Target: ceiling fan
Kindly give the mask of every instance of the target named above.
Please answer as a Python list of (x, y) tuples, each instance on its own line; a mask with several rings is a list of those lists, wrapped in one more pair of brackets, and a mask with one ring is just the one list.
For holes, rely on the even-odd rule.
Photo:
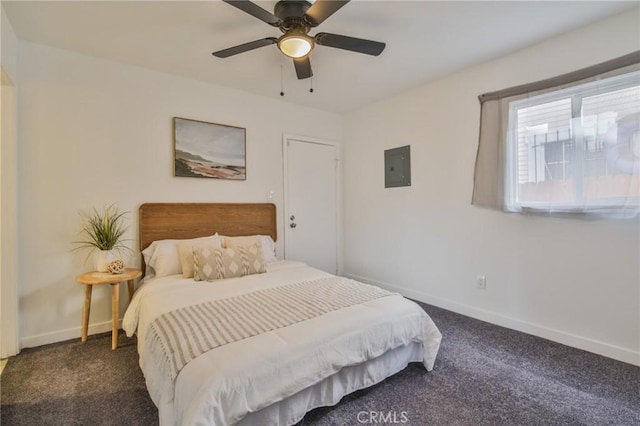
[(214, 52), (213, 55), (220, 58), (225, 58), (269, 45), (276, 44), (282, 53), (292, 58), (298, 79), (305, 79), (313, 76), (309, 56), (315, 45), (331, 47), (377, 56), (385, 49), (385, 43), (328, 33), (317, 33), (314, 37), (308, 34), (311, 29), (316, 27), (349, 2), (349, 0), (317, 0), (313, 3), (303, 0), (279, 0), (275, 5), (273, 14), (252, 2), (247, 0), (222, 0), (225, 2), (281, 30), (283, 35), (278, 38), (269, 37)]

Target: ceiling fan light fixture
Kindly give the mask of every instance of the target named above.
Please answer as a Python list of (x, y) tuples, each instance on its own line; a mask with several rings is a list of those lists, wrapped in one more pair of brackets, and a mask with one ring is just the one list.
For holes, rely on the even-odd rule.
[(218, 58), (225, 58), (274, 44), (286, 56), (292, 58), (297, 77), (300, 81), (312, 77), (311, 61), (309, 56), (316, 44), (323, 46), (375, 56), (380, 55), (385, 48), (385, 43), (330, 33), (316, 33), (314, 37), (308, 34), (310, 30), (316, 28), (351, 0), (278, 0), (275, 4), (273, 14), (250, 0), (222, 0), (226, 3), (280, 30), (284, 34), (279, 37), (267, 37), (211, 53)]
[(305, 56), (313, 49), (314, 45), (313, 39), (303, 33), (294, 32), (283, 35), (278, 41), (277, 45), (281, 52), (287, 56), (293, 58), (300, 58)]

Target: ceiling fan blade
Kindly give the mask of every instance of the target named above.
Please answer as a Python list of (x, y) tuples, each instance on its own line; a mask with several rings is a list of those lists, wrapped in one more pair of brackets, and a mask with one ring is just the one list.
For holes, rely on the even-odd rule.
[(376, 56), (380, 55), (387, 45), (385, 43), (362, 39), (329, 33), (318, 33), (315, 37), (315, 42), (320, 45), (330, 47), (342, 49), (361, 53)]
[(269, 45), (277, 43), (277, 39), (272, 37), (268, 38), (257, 40), (236, 46), (218, 51), (211, 53), (215, 56), (221, 58), (225, 58), (242, 53), (255, 49)]
[(278, 26), (282, 22), (281, 19), (259, 6), (252, 2), (247, 0), (222, 0), (225, 2), (269, 24), (274, 26)]
[(308, 55), (301, 58), (295, 58), (293, 59), (296, 72), (298, 79), (304, 79), (309, 78), (313, 76), (309, 57)]
[(314, 27), (319, 25), (338, 10), (349, 2), (349, 0), (318, 0), (305, 12), (305, 18), (309, 24)]

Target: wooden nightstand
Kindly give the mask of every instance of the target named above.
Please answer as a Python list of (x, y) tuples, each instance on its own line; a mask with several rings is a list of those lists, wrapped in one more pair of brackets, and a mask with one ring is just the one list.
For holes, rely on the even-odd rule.
[(100, 284), (107, 284), (111, 285), (112, 291), (112, 348), (114, 351), (117, 347), (118, 327), (119, 305), (119, 284), (124, 281), (128, 281), (129, 299), (130, 302), (134, 292), (134, 279), (141, 277), (141, 270), (133, 268), (126, 268), (122, 274), (113, 274), (106, 272), (99, 272), (95, 271), (82, 274), (77, 277), (77, 282), (81, 284), (85, 285), (85, 296), (82, 317), (82, 327), (81, 342), (87, 341), (88, 326), (90, 310), (92, 290), (93, 285)]

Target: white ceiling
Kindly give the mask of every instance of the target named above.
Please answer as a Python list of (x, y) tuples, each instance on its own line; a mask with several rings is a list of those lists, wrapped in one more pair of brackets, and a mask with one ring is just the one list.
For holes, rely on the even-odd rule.
[[(329, 32), (386, 42), (387, 49), (378, 58), (318, 45), (312, 55), (314, 93), (309, 93), (309, 80), (297, 81), (291, 60), (284, 57), (273, 45), (225, 59), (214, 58), (211, 52), (261, 38), (278, 36), (280, 31), (221, 1), (111, 1), (107, 2), (2, 1), (3, 7), (19, 38), (225, 86), (275, 98), (279, 97), (282, 65), (286, 101), (336, 112), (348, 111), (404, 91), (444, 75), (502, 55), (637, 6), (637, 1), (533, 1), (385, 1), (353, 0), (310, 33)], [(275, 1), (257, 1), (264, 8), (272, 12)]]

